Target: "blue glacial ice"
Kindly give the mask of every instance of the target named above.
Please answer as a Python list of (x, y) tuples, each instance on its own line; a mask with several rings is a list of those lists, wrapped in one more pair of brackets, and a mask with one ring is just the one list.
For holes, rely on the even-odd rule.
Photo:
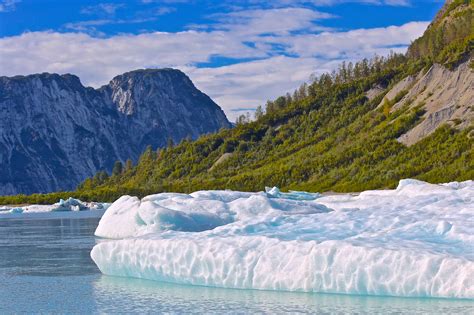
[(9, 211), (9, 213), (23, 213), (24, 209), (20, 207), (13, 207), (15, 208), (11, 208)]
[(265, 189), (266, 193), (269, 198), (282, 198), (286, 199), (303, 200), (314, 200), (322, 196), (321, 194), (317, 193), (311, 193), (299, 191), (293, 191), (291, 190), (287, 193), (282, 193), (278, 187), (269, 188), (271, 187), (265, 187)]
[(357, 195), (344, 194), (324, 196), (300, 192), (282, 193), (277, 190), (255, 193), (224, 191), (200, 191), (190, 194), (165, 193), (147, 196), (141, 200), (135, 197), (123, 196), (107, 209), (96, 231), (97, 236), (108, 238), (94, 247), (91, 253), (92, 258), (104, 274), (188, 284), (235, 288), (375, 295), (427, 297), (474, 298), (474, 183), (470, 181), (437, 185), (414, 180), (401, 180), (396, 190), (365, 191)]
[(51, 211), (77, 211), (88, 210), (89, 208), (81, 201), (77, 199), (70, 197), (66, 200), (60, 199), (59, 203), (53, 204), (54, 208), (51, 209)]

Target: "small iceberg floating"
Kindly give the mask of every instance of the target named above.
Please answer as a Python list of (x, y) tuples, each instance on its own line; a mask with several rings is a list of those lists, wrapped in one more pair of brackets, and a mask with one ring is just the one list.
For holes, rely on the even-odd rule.
[(203, 191), (187, 194), (166, 193), (147, 196), (141, 200), (135, 197), (123, 196), (108, 208), (97, 227), (96, 236), (112, 239), (98, 243), (93, 249), (90, 256), (104, 274), (187, 284), (233, 288), (392, 296), (425, 297), (474, 298), (474, 220), (474, 185), (472, 181), (435, 185), (415, 180), (402, 180), (396, 190), (365, 191), (358, 195), (342, 194), (325, 196), (302, 192), (281, 193), (276, 187), (257, 193), (222, 191)]
[(79, 211), (86, 210), (89, 208), (81, 201), (70, 197), (66, 200), (60, 199), (59, 203), (54, 204), (55, 207), (50, 210), (52, 211)]
[(15, 208), (11, 208), (9, 211), (9, 213), (23, 213), (24, 209), (20, 207), (13, 207)]
[(5, 206), (0, 207), (0, 219), (7, 218), (73, 218), (100, 217), (110, 205), (110, 203), (90, 202), (84, 202), (78, 199), (72, 198), (71, 197), (65, 200), (60, 199), (60, 201), (52, 205), (27, 205), (19, 207)]

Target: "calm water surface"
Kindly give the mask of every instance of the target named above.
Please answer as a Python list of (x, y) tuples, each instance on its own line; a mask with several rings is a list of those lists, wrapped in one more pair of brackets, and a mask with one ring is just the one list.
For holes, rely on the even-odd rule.
[(0, 314), (21, 313), (65, 313), (69, 314), (108, 313), (205, 313), (272, 313), (363, 314), (474, 314), (474, 301), (438, 299), (389, 298), (260, 291), (252, 290), (237, 290), (175, 285), (142, 280), (102, 276), (88, 254), (96, 242), (93, 233), (98, 223), (99, 219), (11, 220), (0, 219)]

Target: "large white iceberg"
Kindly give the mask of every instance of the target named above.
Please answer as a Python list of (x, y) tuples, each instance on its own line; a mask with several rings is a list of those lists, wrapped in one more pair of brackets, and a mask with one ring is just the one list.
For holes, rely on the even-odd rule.
[(396, 190), (367, 191), (357, 195), (346, 194), (326, 196), (297, 192), (286, 194), (270, 188), (266, 193), (249, 193), (226, 191), (200, 191), (189, 195), (167, 193), (148, 196), (140, 200), (136, 197), (124, 196), (111, 205), (102, 218), (95, 235), (119, 240), (103, 240), (92, 249), (91, 256), (102, 272), (109, 275), (133, 277), (187, 284), (249, 289), (261, 289), (373, 295), (435, 297), (474, 298), (474, 185), (472, 181), (435, 185), (415, 180), (402, 180)]

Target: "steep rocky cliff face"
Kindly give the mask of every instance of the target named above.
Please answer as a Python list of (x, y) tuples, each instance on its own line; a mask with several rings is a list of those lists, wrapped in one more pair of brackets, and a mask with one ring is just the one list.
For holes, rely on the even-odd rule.
[(198, 90), (184, 73), (171, 69), (155, 70), (138, 70), (115, 77), (109, 84), (98, 89), (84, 87), (75, 75), (40, 74), (11, 77), (0, 77), (0, 195), (24, 193), (45, 192), (73, 189), (79, 182), (101, 170), (111, 170), (115, 160), (136, 159), (149, 144), (154, 148), (164, 146), (170, 138), (176, 143), (186, 137), (196, 138), (202, 134), (213, 132), (230, 126), (222, 110), (209, 97)]
[(421, 107), (425, 112), (420, 123), (410, 130), (399, 137), (399, 141), (407, 145), (412, 145), (431, 134), (439, 127), (446, 123), (458, 129), (463, 129), (473, 125), (474, 121), (474, 72), (469, 66), (470, 60), (451, 70), (439, 64), (435, 64), (427, 71), (422, 71), (416, 75), (408, 76), (393, 87), (386, 95), (383, 101), (379, 106), (383, 106), (385, 99), (392, 100), (396, 98), (397, 94), (403, 93), (404, 97), (394, 104), (392, 108), (392, 112), (405, 106), (410, 108)]

